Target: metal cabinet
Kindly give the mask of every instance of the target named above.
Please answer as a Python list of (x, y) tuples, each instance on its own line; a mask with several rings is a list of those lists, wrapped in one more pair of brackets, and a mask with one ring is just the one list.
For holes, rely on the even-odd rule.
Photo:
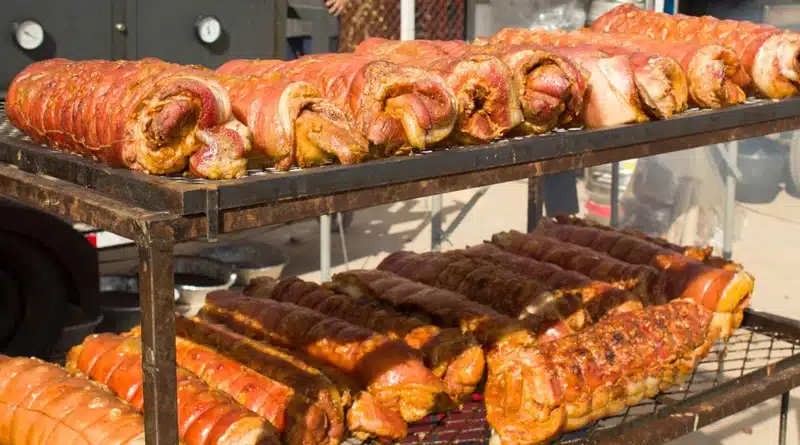
[(214, 68), (233, 58), (270, 58), (283, 53), (284, 41), (276, 37), (284, 34), (282, 26), (286, 16), (286, 2), (273, 0), (230, 0), (223, 2), (216, 0), (128, 0), (125, 21), (126, 32), (125, 39), (126, 58), (133, 59), (153, 57), (172, 62), (186, 64), (199, 64)]
[(56, 57), (80, 59), (97, 58), (112, 58), (112, 1), (82, 0), (59, 1), (49, 0), (1, 0), (0, 5), (0, 92), (4, 92), (15, 75), (31, 62)]

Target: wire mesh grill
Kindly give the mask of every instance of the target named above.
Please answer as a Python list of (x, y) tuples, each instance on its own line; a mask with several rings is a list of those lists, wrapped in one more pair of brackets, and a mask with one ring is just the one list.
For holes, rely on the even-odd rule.
[[(340, 17), (340, 52), (352, 52), (359, 43), (371, 37), (379, 37), (393, 39), (400, 39), (400, 0), (363, 0), (356, 2), (350, 2)], [(415, 35), (416, 39), (441, 40), (466, 40), (466, 25), (467, 13), (465, 0), (415, 0)]]
[[(7, 118), (5, 111), (5, 102), (0, 99), (0, 137), (4, 136), (31, 142), (33, 142), (32, 139), (25, 135), (10, 123)], [(550, 132), (538, 135), (528, 135), (497, 139), (490, 142), (486, 145), (501, 144), (510, 140), (521, 140), (555, 134), (584, 130), (584, 127), (573, 127), (569, 128), (556, 128)], [(176, 181), (188, 183), (204, 183), (208, 182), (212, 183), (216, 181), (214, 180), (187, 177), (180, 174), (175, 174), (171, 175), (164, 175), (163, 177)], [(259, 168), (257, 169), (248, 169), (246, 176), (255, 176), (272, 175), (286, 173), (272, 168)], [(765, 99), (753, 98), (748, 98), (744, 104), (755, 104), (769, 102)], [(440, 148), (436, 151), (451, 150), (455, 150), (469, 148), (465, 146), (457, 145), (444, 148)], [(710, 110), (704, 110), (697, 108), (692, 108), (682, 114), (693, 114), (701, 112), (710, 112)], [(433, 150), (426, 150), (414, 153), (412, 156), (424, 156), (433, 152)], [(296, 171), (301, 170), (301, 168), (295, 166), (288, 171)], [(313, 167), (315, 168), (325, 168), (324, 167)]]
[[(782, 339), (778, 335), (759, 332), (756, 328), (739, 329), (726, 343), (718, 342), (707, 357), (701, 362), (685, 383), (660, 394), (654, 399), (647, 399), (617, 414), (600, 420), (583, 429), (566, 434), (556, 443), (566, 445), (581, 439), (591, 438), (598, 432), (614, 428), (635, 418), (656, 413), (661, 408), (681, 402), (689, 397), (712, 389), (721, 384), (800, 353), (800, 345)], [(409, 426), (409, 433), (402, 445), (441, 445), (448, 444), (471, 445), (486, 444), (492, 433), (485, 419), (485, 410), (481, 400), (474, 400), (458, 411), (433, 415)], [(360, 443), (351, 439), (350, 444)]]

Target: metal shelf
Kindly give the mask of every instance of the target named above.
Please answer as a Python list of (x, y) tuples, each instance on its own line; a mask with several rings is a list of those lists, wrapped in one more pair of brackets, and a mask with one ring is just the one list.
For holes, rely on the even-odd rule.
[[(223, 233), (514, 180), (729, 141), (800, 129), (800, 97), (779, 101), (752, 101), (740, 106), (711, 111), (696, 110), (668, 120), (599, 130), (558, 130), (554, 134), (500, 140), (484, 146), (459, 147), (409, 157), (380, 160), (352, 166), (329, 166), (281, 173), (252, 171), (248, 177), (231, 181), (210, 181), (151, 176), (122, 169), (111, 168), (91, 160), (36, 145), (15, 130), (0, 112), (0, 194), (67, 218), (135, 240), (139, 250), (146, 436), (148, 445), (172, 445), (177, 442), (174, 306), (172, 260), (174, 244), (205, 236), (209, 241)], [(629, 412), (622, 427), (607, 430), (595, 426), (595, 433), (580, 439), (578, 443), (617, 443), (654, 444), (684, 433), (800, 385), (800, 359), (796, 356), (744, 376), (745, 390), (726, 386), (688, 398), (683, 403), (657, 405), (655, 414), (628, 419), (637, 413)], [(785, 335), (788, 329), (783, 321), (768, 324), (771, 318), (758, 315), (759, 323)], [(467, 438), (463, 443), (484, 443), (483, 433)], [(427, 425), (429, 439), (437, 437)], [(446, 443), (457, 443), (439, 433)], [(797, 338), (795, 325), (789, 338)], [(456, 422), (455, 414), (449, 415), (449, 422)]]

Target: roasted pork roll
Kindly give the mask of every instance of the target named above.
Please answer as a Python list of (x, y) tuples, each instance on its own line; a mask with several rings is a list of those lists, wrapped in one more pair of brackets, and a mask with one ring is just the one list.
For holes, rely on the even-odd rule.
[(540, 49), (517, 47), (510, 47), (506, 45), (485, 45), (478, 47), (459, 41), (442, 41), (420, 40), (406, 42), (376, 38), (371, 38), (359, 45), (357, 51), (404, 60), (425, 57), (435, 58), (447, 55), (455, 57), (486, 55), (497, 57), (509, 67), (517, 91), (523, 118), (520, 128), (521, 132), (535, 134), (547, 132), (559, 124), (569, 124), (581, 113), (586, 92), (588, 74), (570, 61), (551, 52)]
[(698, 44), (715, 44), (733, 49), (739, 57), (744, 68), (750, 75), (758, 93), (771, 98), (783, 98), (798, 94), (800, 90), (800, 33), (785, 31), (773, 26), (742, 21), (717, 19), (709, 16), (695, 17), (681, 14), (671, 15), (643, 10), (631, 5), (622, 5), (602, 15), (590, 26), (595, 31), (632, 34), (666, 42), (692, 42)]
[(422, 352), (427, 366), (444, 382), (447, 393), (455, 402), (463, 402), (473, 394), (484, 375), (485, 359), (481, 347), (469, 333), (462, 333), (457, 329), (444, 329), (415, 317), (402, 314), (392, 309), (386, 308), (372, 302), (355, 299), (345, 294), (332, 291), (315, 283), (306, 282), (296, 278), (288, 278), (277, 282), (269, 278), (260, 278), (250, 282), (244, 294), (259, 298), (267, 298), (309, 308), (330, 316), (339, 318), (359, 326), (367, 328), (393, 339), (401, 339), (413, 348)]
[[(212, 389), (183, 368), (177, 368), (177, 385), (178, 429), (181, 440), (188, 445), (255, 445), (280, 444), (279, 435), (272, 425), (265, 419), (244, 408), (231, 398), (223, 393)], [(110, 334), (93, 334), (69, 352), (66, 365), (69, 371), (83, 373), (93, 380), (106, 385), (117, 396), (141, 412), (144, 408), (141, 341), (138, 337)]]
[[(499, 44), (529, 44), (551, 46), (561, 48), (573, 48), (577, 47), (596, 50), (607, 56), (623, 57), (629, 65), (635, 92), (638, 97), (638, 101), (643, 110), (651, 117), (658, 119), (668, 118), (687, 109), (688, 89), (686, 76), (678, 62), (670, 57), (650, 53), (628, 50), (614, 45), (583, 41), (565, 37), (561, 34), (538, 30), (513, 29), (507, 28), (490, 37), (489, 42)], [(610, 76), (606, 69), (601, 68), (601, 75)]]
[(419, 254), (411, 252), (395, 252), (386, 258), (379, 264), (378, 269), (391, 272), (409, 279), (456, 292), (471, 300), (488, 306), (503, 314), (519, 319), (521, 323), (537, 335), (540, 341), (548, 341), (568, 335), (583, 328), (588, 318), (582, 304), (581, 297), (577, 292), (555, 292), (542, 282), (520, 275), (501, 267), (453, 252), (438, 253), (434, 252)]
[(289, 62), (270, 60), (233, 60), (217, 68), (219, 73), (237, 75), (254, 75), (308, 82), (352, 118), (357, 129), (373, 144), (380, 148), (383, 155), (407, 154), (411, 149), (423, 149), (448, 137), (454, 129), (458, 109), (455, 96), (442, 77), (417, 68), (405, 67), (368, 57), (349, 54), (327, 54), (303, 57)]
[(237, 76), (217, 74), (216, 77), (225, 88), (230, 96), (234, 116), (251, 130), (253, 141), (253, 148), (249, 157), (251, 164), (259, 157), (265, 158), (267, 164), (281, 170), (286, 170), (295, 165), (302, 167), (312, 167), (336, 161), (343, 164), (360, 163), (369, 153), (368, 141), (355, 129), (349, 117), (329, 100), (323, 98), (319, 92), (307, 83), (253, 76)]
[(714, 312), (734, 312), (742, 310), (747, 305), (754, 286), (754, 278), (746, 272), (722, 269), (713, 267), (644, 239), (618, 232), (599, 229), (592, 227), (558, 223), (545, 218), (537, 229), (537, 232), (560, 240), (590, 248), (631, 264), (647, 265), (659, 270), (668, 278), (666, 291), (669, 298), (687, 298), (693, 300)]
[[(581, 428), (591, 422), (615, 413), (684, 381), (710, 350), (713, 340), (708, 334), (712, 313), (691, 301), (678, 300), (665, 305), (646, 308), (638, 311), (615, 314), (577, 334), (533, 348), (518, 349), (513, 355), (489, 354), (490, 371), (485, 393), (488, 420), (503, 445), (533, 445), (549, 441), (560, 433)], [(521, 373), (525, 376), (514, 380), (503, 378), (508, 375)]]
[(399, 412), (406, 421), (416, 421), (429, 414), (440, 401), (440, 396), (444, 395), (444, 383), (425, 367), (420, 356), (402, 341), (390, 339), (372, 331), (300, 306), (263, 299), (257, 299), (227, 291), (219, 291), (208, 295), (200, 313), (201, 317), (223, 323), (244, 334), (300, 351), (354, 378), (388, 408)]
[(183, 66), (150, 59), (135, 61), (69, 61), (62, 58), (32, 63), (11, 82), (6, 100), (6, 111), (10, 122), (37, 142), (103, 161), (113, 166), (124, 167), (153, 174), (187, 173), (201, 178), (218, 179), (238, 178), (245, 174), (247, 165), (246, 156), (250, 149), (250, 134), (246, 126), (235, 119), (227, 92), (213, 77), (212, 73), (200, 67)]
[(0, 444), (23, 444), (36, 443), (96, 445), (145, 445), (144, 419), (140, 413), (118, 399), (103, 386), (81, 377), (72, 376), (60, 367), (32, 358), (18, 357), (14, 358), (0, 355)]
[(520, 93), (517, 83), (513, 82), (511, 69), (499, 59), (488, 55), (450, 55), (434, 41), (401, 41), (372, 38), (359, 45), (355, 50), (356, 54), (374, 57), (407, 66), (415, 67), (433, 72), (443, 77), (456, 96), (458, 104), (458, 118), (453, 135), (458, 143), (484, 143), (504, 135), (523, 121), (519, 98)]

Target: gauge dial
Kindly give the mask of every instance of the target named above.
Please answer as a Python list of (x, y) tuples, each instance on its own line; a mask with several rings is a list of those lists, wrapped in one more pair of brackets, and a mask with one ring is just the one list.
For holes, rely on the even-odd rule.
[(216, 18), (212, 16), (206, 16), (199, 19), (196, 23), (196, 31), (199, 38), (203, 43), (212, 44), (218, 41), (222, 33), (222, 27), (220, 21)]
[(13, 28), (14, 36), (17, 44), (23, 49), (29, 51), (39, 48), (44, 43), (44, 31), (42, 26), (37, 22), (33, 20), (25, 20), (23, 21), (14, 23)]

